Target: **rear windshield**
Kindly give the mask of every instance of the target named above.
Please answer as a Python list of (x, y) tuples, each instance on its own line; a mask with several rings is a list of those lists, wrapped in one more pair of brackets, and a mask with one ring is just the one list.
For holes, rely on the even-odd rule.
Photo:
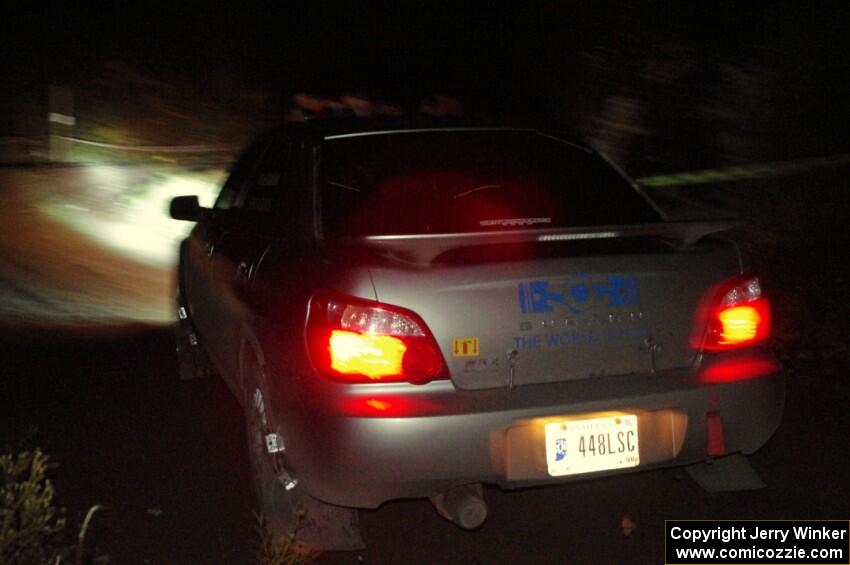
[(604, 160), (580, 148), (544, 134), (521, 131), (442, 131), (390, 133), (327, 139), (322, 150), (322, 209), (323, 229), (326, 236), (450, 233), (524, 229), (538, 229), (656, 222), (661, 219), (651, 205)]

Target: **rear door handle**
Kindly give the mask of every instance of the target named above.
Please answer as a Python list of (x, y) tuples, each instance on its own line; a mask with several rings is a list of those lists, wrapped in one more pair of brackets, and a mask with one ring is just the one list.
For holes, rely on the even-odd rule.
[(206, 246), (206, 251), (208, 256), (212, 256), (214, 252), (215, 248), (215, 244), (212, 242), (208, 242)]
[(250, 266), (245, 261), (238, 263), (237, 270), (237, 277), (243, 282), (248, 280), (250, 276), (251, 270)]

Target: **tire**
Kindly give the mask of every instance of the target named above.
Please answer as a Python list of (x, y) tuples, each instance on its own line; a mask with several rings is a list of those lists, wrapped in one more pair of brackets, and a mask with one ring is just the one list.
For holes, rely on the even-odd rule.
[(322, 502), (305, 492), (303, 487), (287, 469), (284, 453), (268, 453), (264, 437), (273, 430), (278, 431), (273, 414), (267, 413), (265, 378), (264, 371), (253, 358), (246, 366), (245, 410), (247, 441), (251, 470), (259, 512), (264, 519), (270, 533), (275, 536), (290, 536), (294, 541), (295, 547), (306, 552), (321, 551), (349, 551), (365, 548), (360, 535), (357, 509), (336, 506)]

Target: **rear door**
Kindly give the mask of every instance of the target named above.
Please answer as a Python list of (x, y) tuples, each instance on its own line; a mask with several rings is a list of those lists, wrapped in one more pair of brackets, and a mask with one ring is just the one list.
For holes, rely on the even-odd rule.
[(225, 243), (230, 235), (240, 230), (242, 223), (239, 216), (243, 195), (268, 144), (268, 139), (263, 137), (252, 144), (236, 162), (215, 203), (210, 219), (197, 226), (196, 232), (200, 235), (189, 242), (189, 250), (197, 267), (197, 275), (187, 282), (187, 294), (192, 318), (204, 345), (221, 369), (230, 347), (228, 330), (220, 322), (223, 316), (229, 309), (228, 302), (232, 296), (232, 287), (221, 284), (222, 272), (232, 273), (235, 269), (227, 254), (223, 253)]
[(215, 255), (216, 259), (212, 274), (214, 284), (221, 294), (222, 299), (218, 301), (217, 321), (220, 350), (227, 353), (223, 361), (231, 374), (238, 374), (238, 346), (246, 320), (250, 323), (252, 313), (264, 313), (268, 306), (258, 300), (253, 288), (257, 273), (271, 246), (277, 246), (276, 255), (286, 255), (302, 241), (309, 209), (306, 152), (302, 143), (288, 138), (281, 134), (271, 140), (258, 164), (235, 201), (231, 229), (220, 238)]

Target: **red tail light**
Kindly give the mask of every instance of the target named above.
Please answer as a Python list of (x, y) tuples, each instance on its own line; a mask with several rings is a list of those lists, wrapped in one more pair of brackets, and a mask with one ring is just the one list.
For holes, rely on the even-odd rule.
[(691, 342), (695, 349), (710, 351), (721, 351), (750, 346), (766, 341), (771, 335), (771, 312), (768, 300), (763, 296), (759, 279), (755, 277), (737, 277), (710, 289), (701, 302)]
[(398, 307), (357, 298), (320, 292), (311, 299), (307, 330), (307, 338), (311, 361), (320, 372), (334, 379), (349, 382), (409, 382), (419, 384), (448, 376), (443, 358), (430, 331), (422, 319), (414, 312)]

